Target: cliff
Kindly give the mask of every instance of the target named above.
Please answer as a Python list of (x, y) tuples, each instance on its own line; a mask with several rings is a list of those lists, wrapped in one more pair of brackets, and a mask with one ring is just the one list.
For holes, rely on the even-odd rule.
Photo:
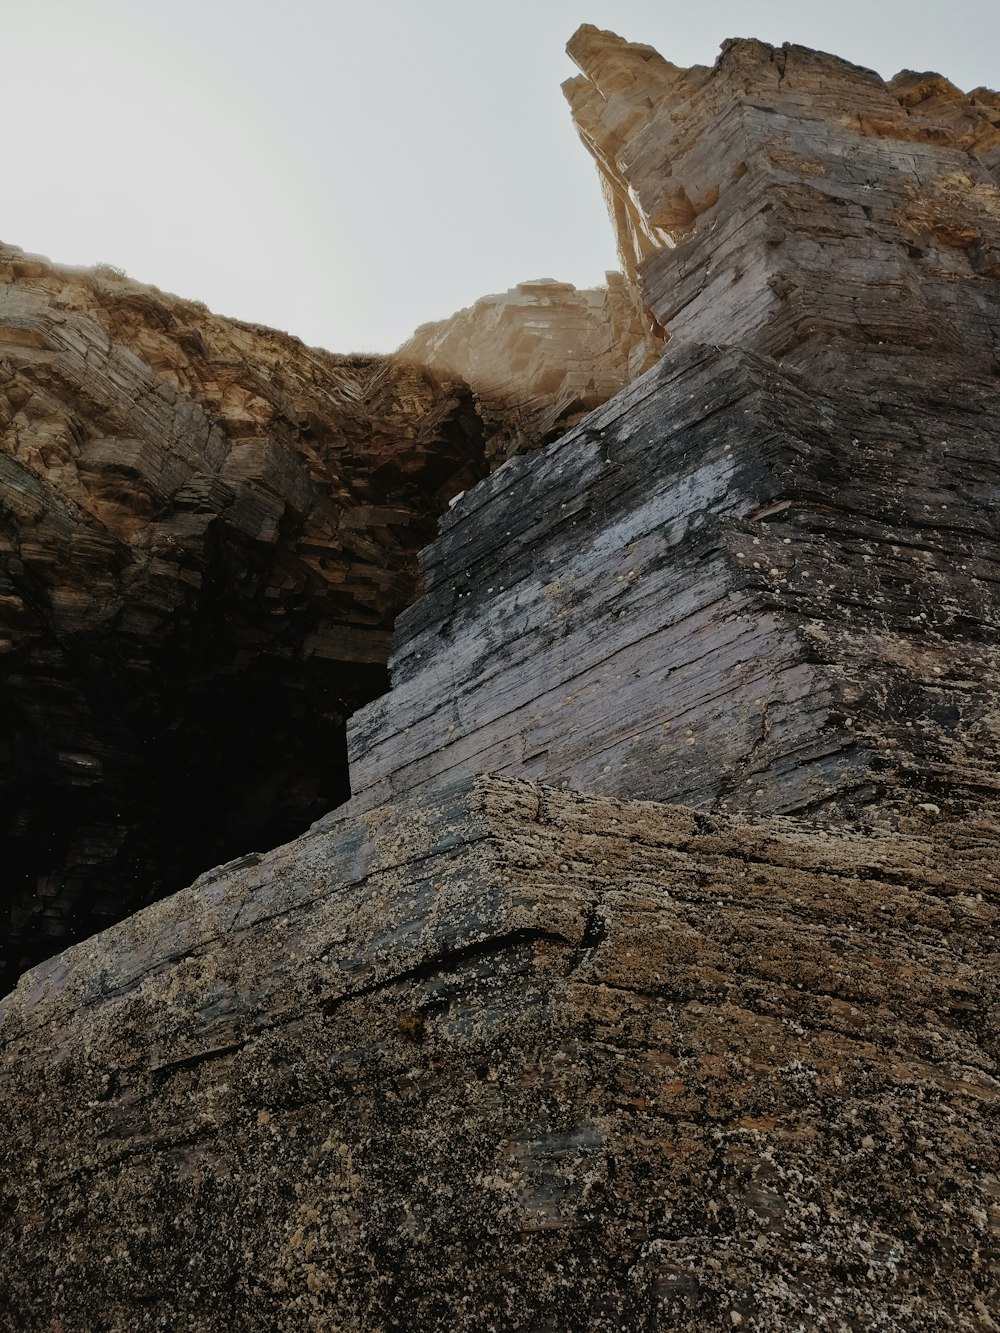
[[(819, 52), (730, 41), (713, 68), (677, 69), (652, 51), (585, 26), (569, 44), (582, 73), (566, 90), (617, 224), (624, 271), (608, 288), (635, 310), (642, 339), (597, 355), (605, 298), (548, 285), (485, 301), (413, 340), (435, 367), (387, 366), (389, 417), (434, 504), (459, 483), (478, 442), (503, 463), (453, 502), (420, 558), (419, 593), (397, 617), (389, 691), (358, 708), (348, 725), (352, 798), (286, 846), (244, 856), (28, 972), (0, 1006), (0, 1151), (10, 1170), (0, 1193), (0, 1307), (10, 1329), (504, 1329), (995, 1330), (1000, 1322), (998, 1097), (997, 525), (1000, 103), (994, 93), (963, 94), (937, 75), (879, 76)], [(573, 425), (572, 354), (601, 395), (651, 335), (663, 343), (656, 363)], [(306, 354), (294, 342), (234, 325), (281, 384)], [(373, 370), (321, 357), (323, 393), (349, 371), (356, 395), (371, 393)], [(372, 408), (352, 446), (392, 436)], [(470, 391), (440, 377), (464, 355)], [(279, 529), (284, 570), (305, 559)], [(332, 430), (313, 467), (330, 472)], [(281, 457), (302, 457), (289, 430)]]
[(348, 793), (343, 721), (351, 711), (383, 690), (393, 617), (414, 597), (417, 553), (450, 497), (482, 475), (481, 428), (465, 386), (386, 358), (334, 356), (262, 327), (239, 324), (105, 270), (73, 273), (8, 247), (0, 249), (0, 845), (5, 891), (0, 917), (0, 991), (31, 963), (187, 882), (205, 866), (244, 850), (284, 842)]
[(538, 455), (512, 459), (454, 506), (422, 559), (424, 596), (397, 620), (392, 692), (358, 712), (350, 726), (354, 794), (379, 801), (440, 776), (490, 771), (624, 797), (681, 801), (700, 807), (884, 818), (921, 802), (965, 810), (997, 796), (997, 508), (1000, 191), (1000, 110), (995, 94), (963, 96), (935, 76), (901, 76), (892, 83), (829, 55), (750, 42), (728, 43), (714, 69), (678, 70), (650, 50), (584, 27), (568, 48), (587, 73), (567, 86), (574, 116), (610, 190), (629, 281), (670, 336), (661, 363)]

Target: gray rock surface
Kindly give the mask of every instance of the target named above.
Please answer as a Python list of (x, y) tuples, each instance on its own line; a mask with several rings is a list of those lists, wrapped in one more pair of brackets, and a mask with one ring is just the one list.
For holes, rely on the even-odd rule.
[(510, 461), (452, 508), (422, 560), (424, 597), (397, 620), (391, 691), (356, 714), (349, 727), (354, 795), (380, 800), (443, 774), (491, 771), (611, 794), (716, 807), (851, 815), (923, 801), (968, 804), (997, 795), (997, 481), (1000, 320), (1000, 102), (994, 93), (961, 94), (937, 76), (902, 76), (891, 83), (831, 55), (746, 41), (727, 43), (714, 69), (677, 70), (654, 52), (585, 26), (568, 46), (585, 73), (566, 86), (576, 123), (603, 173), (628, 280), (670, 337), (660, 363), (540, 454)]
[(287, 846), (236, 861), (27, 973), (0, 1006), (0, 1327), (21, 1333), (163, 1330), (484, 1330), (565, 1333), (670, 1329), (992, 1331), (1000, 1327), (999, 829), (997, 791), (996, 352), (1000, 291), (991, 253), (998, 208), (996, 95), (963, 95), (935, 76), (878, 77), (817, 53), (730, 42), (714, 70), (678, 71), (651, 51), (585, 27), (570, 45), (586, 76), (569, 89), (578, 125), (597, 156), (622, 242), (624, 278), (672, 335), (663, 361), (558, 441), (506, 463), (457, 502), (423, 559), (423, 594), (398, 621), (392, 691), (353, 719), (353, 799)]
[(398, 619), (391, 692), (355, 714), (348, 727), (354, 795), (379, 801), (445, 774), (492, 771), (627, 797), (679, 800), (696, 806), (854, 815), (927, 801), (972, 805), (997, 793), (997, 517), (993, 463), (1000, 445), (993, 389), (967, 383), (963, 397), (933, 404), (885, 389), (879, 401), (853, 389), (820, 391), (763, 358), (734, 348), (670, 350), (659, 366), (542, 453), (511, 460), (453, 507), (423, 558), (424, 596)]

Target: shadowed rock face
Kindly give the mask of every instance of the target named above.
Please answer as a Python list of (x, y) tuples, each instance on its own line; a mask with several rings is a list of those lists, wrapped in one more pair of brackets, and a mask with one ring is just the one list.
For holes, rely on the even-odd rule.
[(4, 889), (0, 931), (0, 988), (28, 964), (185, 882), (219, 859), (286, 840), (349, 793), (343, 737), (345, 716), (386, 688), (385, 662), (394, 615), (414, 597), (416, 550), (432, 536), (437, 515), (450, 497), (482, 475), (480, 425), (464, 387), (381, 357), (336, 357), (264, 328), (236, 323), (105, 271), (71, 273), (7, 247), (0, 250), (0, 852)]

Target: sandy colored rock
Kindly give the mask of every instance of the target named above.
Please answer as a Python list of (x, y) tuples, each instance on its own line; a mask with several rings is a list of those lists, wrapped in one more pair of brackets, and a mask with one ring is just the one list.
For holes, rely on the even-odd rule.
[(993, 328), (1000, 247), (1000, 96), (984, 88), (965, 95), (939, 75), (904, 72), (891, 81), (834, 56), (789, 44), (776, 48), (760, 41), (730, 40), (713, 67), (678, 68), (650, 49), (584, 24), (567, 46), (582, 74), (563, 85), (580, 137), (594, 156), (606, 192), (625, 274), (644, 306), (675, 340), (735, 344), (763, 352), (823, 380), (837, 363), (878, 383), (936, 381), (967, 372), (993, 375), (996, 358)]
[(446, 320), (422, 326), (399, 351), (398, 356), (464, 380), (472, 387), (485, 430), (487, 453), (494, 465), (557, 437), (652, 366), (663, 348), (663, 337), (619, 272), (609, 272), (605, 289), (577, 290), (573, 285), (545, 279), (522, 283), (508, 293), (485, 297)]

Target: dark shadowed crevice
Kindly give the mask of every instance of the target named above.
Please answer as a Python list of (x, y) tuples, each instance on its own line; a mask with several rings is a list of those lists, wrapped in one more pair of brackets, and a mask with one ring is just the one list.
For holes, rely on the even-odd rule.
[(128, 281), (89, 278), (0, 247), (0, 280), (6, 299), (0, 331), (0, 994), (31, 966), (189, 883), (214, 865), (291, 840), (350, 795), (344, 726), (350, 714), (388, 689), (387, 661), (395, 618), (417, 596), (417, 554), (432, 538), (451, 497), (485, 475), (483, 426), (467, 386), (384, 356), (332, 356), (275, 331), (237, 323)]

